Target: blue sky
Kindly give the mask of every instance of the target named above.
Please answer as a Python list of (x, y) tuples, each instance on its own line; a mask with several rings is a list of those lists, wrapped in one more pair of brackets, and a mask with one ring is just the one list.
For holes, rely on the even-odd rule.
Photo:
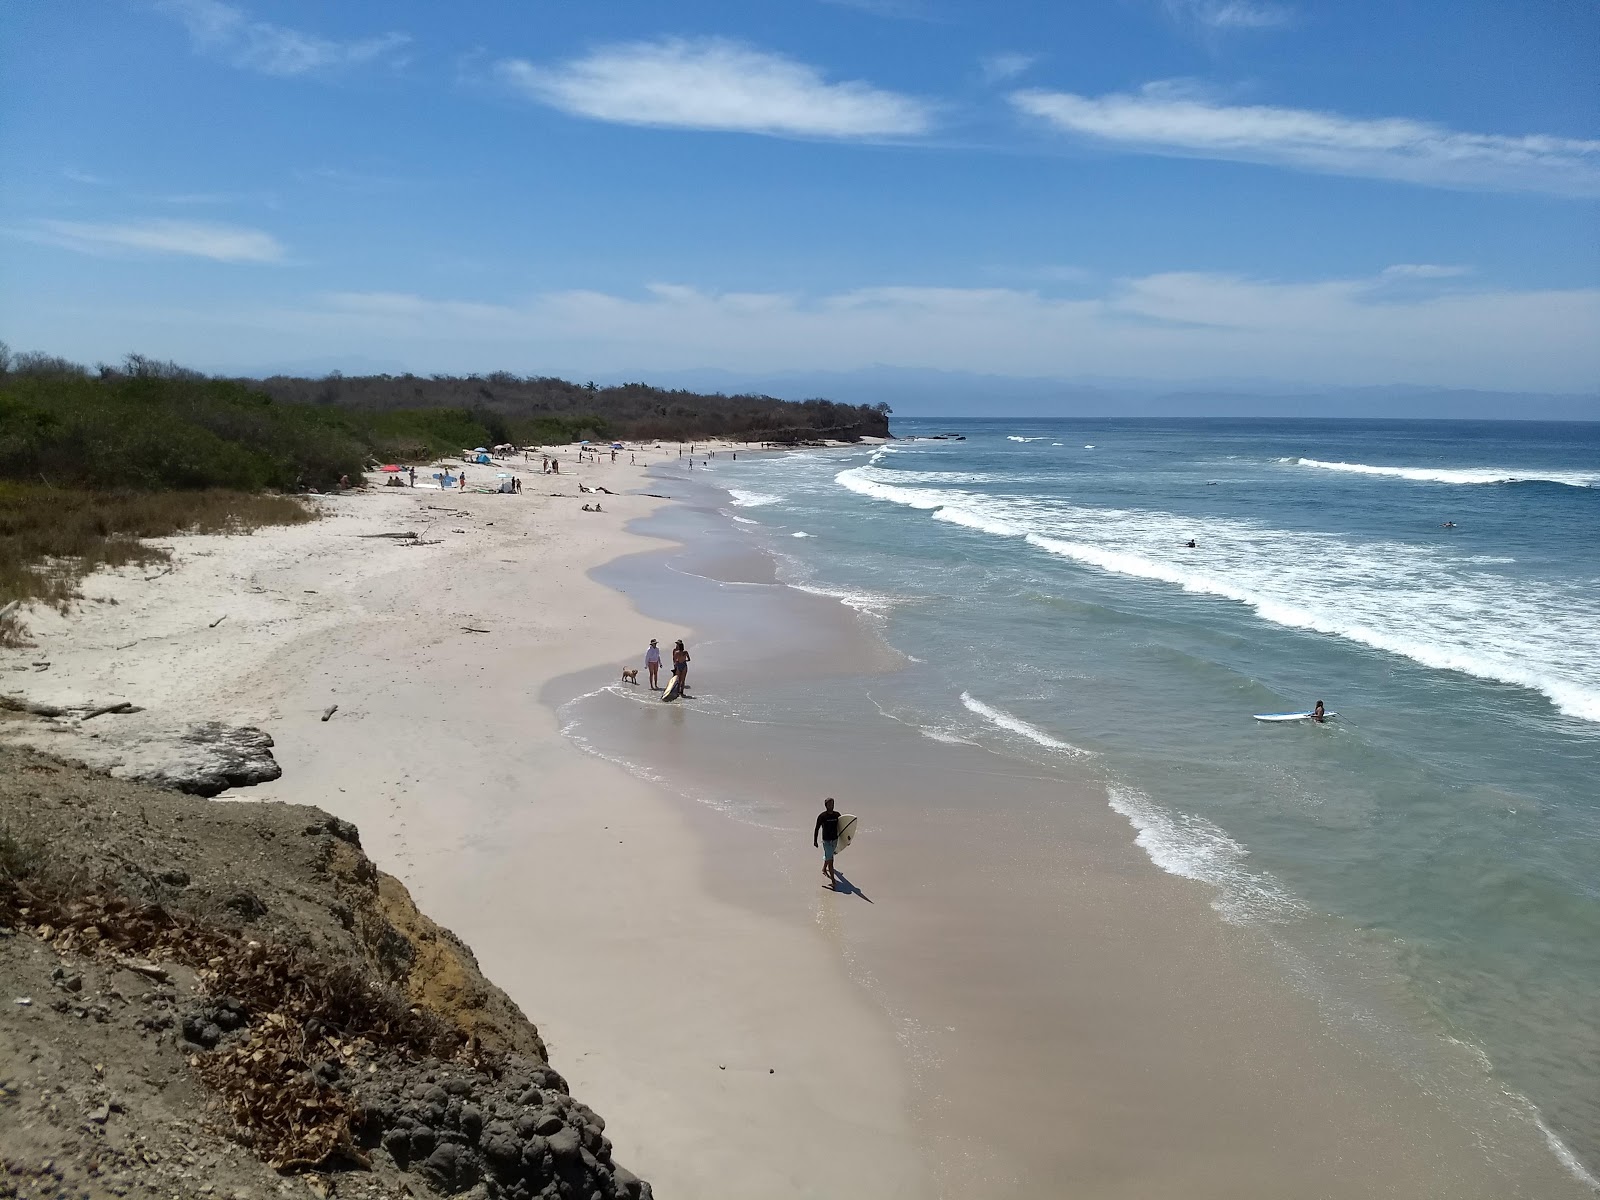
[(1313, 4), (1291, 0), (1091, 0), (1070, 4), (953, 0), (771, 0), (767, 3), (434, 3), (13, 0), (0, 14), (0, 336), (15, 347), (111, 361), (132, 350), (215, 369), (306, 363), (425, 372), (512, 370), (610, 379), (710, 368), (746, 373), (898, 366), (1025, 376), (1285, 380), (1590, 392), (1600, 385), (1600, 9), (1585, 0)]

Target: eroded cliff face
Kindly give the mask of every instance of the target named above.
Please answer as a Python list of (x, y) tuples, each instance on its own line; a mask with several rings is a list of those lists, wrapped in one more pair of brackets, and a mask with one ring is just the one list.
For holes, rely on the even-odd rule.
[(0, 750), (0, 1063), (0, 1158), (23, 1194), (119, 1195), (149, 1179), (178, 1195), (267, 1195), (283, 1172), (305, 1173), (327, 1194), (403, 1195), (407, 1186), (494, 1196), (643, 1197), (650, 1188), (613, 1162), (602, 1119), (570, 1096), (535, 1027), (504, 992), (483, 976), (468, 946), (420, 912), (400, 881), (377, 870), (362, 851), (356, 829), (315, 808), (249, 801), (220, 803), (104, 776), (26, 751)]

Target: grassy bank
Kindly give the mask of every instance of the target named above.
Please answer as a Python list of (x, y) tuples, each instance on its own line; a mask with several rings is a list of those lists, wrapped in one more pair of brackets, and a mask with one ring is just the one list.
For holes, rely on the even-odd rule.
[(78, 581), (101, 566), (152, 565), (167, 561), (168, 553), (141, 540), (185, 533), (247, 533), (263, 525), (297, 524), (315, 518), (307, 504), (287, 496), (216, 489), (147, 492), (68, 489), (0, 481), (0, 607), (14, 600), (40, 602), (62, 608), (77, 594)]

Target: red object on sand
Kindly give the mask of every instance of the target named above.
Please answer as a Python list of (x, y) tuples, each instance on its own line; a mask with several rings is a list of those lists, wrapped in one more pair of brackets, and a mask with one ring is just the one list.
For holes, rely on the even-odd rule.
[(403, 469), (398, 465), (388, 464), (383, 466), (379, 469), (383, 472), (398, 473)]

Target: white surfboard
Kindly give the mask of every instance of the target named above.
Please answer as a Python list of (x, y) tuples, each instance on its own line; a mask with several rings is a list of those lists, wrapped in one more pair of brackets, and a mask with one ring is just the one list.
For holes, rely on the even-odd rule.
[(684, 676), (680, 674), (674, 674), (662, 697), (662, 702), (671, 702), (679, 698), (682, 694)]
[[(1271, 714), (1254, 714), (1254, 720), (1268, 722), (1285, 722), (1305, 720), (1311, 720), (1314, 712), (1308, 711), (1303, 712)], [(1338, 716), (1336, 712), (1328, 711), (1324, 713), (1325, 719)]]
[(838, 828), (838, 835), (836, 840), (835, 853), (841, 852), (850, 845), (857, 830), (858, 822), (856, 815), (844, 814), (840, 818)]

